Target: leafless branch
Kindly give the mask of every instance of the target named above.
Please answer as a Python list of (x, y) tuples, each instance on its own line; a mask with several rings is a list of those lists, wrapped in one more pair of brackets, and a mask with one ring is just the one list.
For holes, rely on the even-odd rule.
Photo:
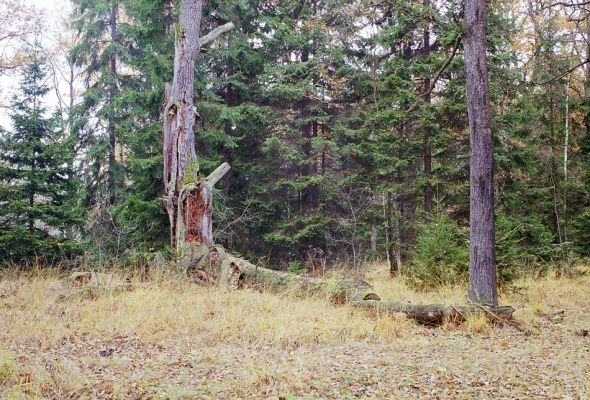
[(221, 35), (229, 31), (234, 28), (234, 26), (233, 22), (229, 22), (216, 28), (214, 30), (207, 34), (203, 36), (199, 39), (199, 44), (201, 47), (213, 41), (219, 37)]
[(553, 82), (571, 73), (578, 68), (590, 62), (590, 59), (587, 59), (583, 61), (574, 66), (567, 70), (553, 77), (548, 80), (539, 83), (539, 85), (545, 85)]

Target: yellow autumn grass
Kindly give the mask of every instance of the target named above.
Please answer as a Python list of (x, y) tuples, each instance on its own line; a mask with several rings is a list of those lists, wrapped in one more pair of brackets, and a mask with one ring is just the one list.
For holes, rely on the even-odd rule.
[[(398, 343), (404, 346), (422, 345), (421, 329), (407, 319), (388, 316), (371, 316), (346, 306), (333, 306), (323, 298), (301, 298), (287, 294), (260, 293), (250, 289), (232, 292), (196, 286), (179, 277), (161, 277), (146, 283), (135, 282), (134, 290), (117, 293), (107, 290), (96, 298), (77, 297), (76, 290), (56, 271), (40, 270), (34, 273), (3, 272), (0, 281), (0, 398), (63, 398), (74, 395), (92, 379), (68, 358), (60, 358), (42, 365), (27, 359), (18, 349), (51, 350), (68, 339), (83, 337), (104, 338), (133, 337), (141, 341), (184, 349), (215, 349), (222, 345), (237, 348), (265, 348), (281, 351), (291, 351), (303, 347), (312, 348), (364, 343), (368, 346)], [(534, 328), (553, 311), (561, 309), (588, 309), (589, 275), (576, 278), (559, 278), (551, 275), (541, 279), (526, 278), (516, 283), (518, 290), (512, 289), (501, 293), (501, 303), (517, 307), (516, 318), (527, 327)], [(449, 286), (426, 292), (410, 288), (402, 277), (390, 279), (384, 266), (374, 266), (366, 276), (384, 300), (403, 300), (415, 303), (465, 304), (465, 287)], [(243, 381), (251, 392), (231, 392), (238, 398), (256, 392), (256, 387), (287, 387), (300, 392), (306, 379), (306, 370), (284, 371), (281, 382), (275, 382), (276, 372), (273, 366), (248, 368), (249, 359), (244, 362)], [(477, 334), (493, 329), (482, 316), (473, 316), (462, 326), (446, 325), (441, 331), (457, 330)], [(112, 398), (124, 397), (129, 389), (123, 382), (116, 382), (109, 388)], [(209, 364), (224, 363), (220, 352), (205, 352), (204, 359)], [(585, 322), (581, 318), (579, 323), (573, 322), (572, 329), (582, 328)]]

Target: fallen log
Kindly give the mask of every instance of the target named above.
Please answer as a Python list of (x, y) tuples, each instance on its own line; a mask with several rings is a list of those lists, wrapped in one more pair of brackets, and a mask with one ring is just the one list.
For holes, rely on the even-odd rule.
[(338, 304), (343, 304), (355, 301), (374, 300), (380, 300), (371, 285), (364, 281), (356, 279), (348, 279), (335, 282), (259, 267), (243, 259), (235, 257), (227, 253), (224, 249), (217, 246), (215, 250), (221, 263), (221, 269), (219, 282), (220, 286), (231, 290), (235, 290), (247, 285), (254, 287), (259, 290), (268, 290), (276, 292), (281, 292), (292, 290), (305, 295), (327, 294), (331, 302)]
[(400, 302), (381, 301), (378, 295), (370, 284), (358, 279), (349, 279), (333, 282), (259, 267), (245, 260), (228, 254), (222, 247), (215, 246), (216, 257), (221, 261), (220, 285), (231, 290), (236, 290), (247, 284), (261, 290), (269, 290), (277, 292), (283, 292), (289, 290), (296, 290), (305, 294), (318, 294), (325, 293), (333, 304), (348, 304), (353, 307), (369, 311), (373, 313), (396, 315), (402, 313), (407, 317), (425, 325), (439, 325), (448, 320), (459, 322), (464, 320), (468, 315), (484, 313), (500, 321), (512, 321), (514, 309), (509, 306), (486, 307), (479, 305), (457, 305), (431, 304), (425, 305)]
[(463, 321), (468, 315), (479, 314), (485, 311), (496, 317), (500, 321), (511, 321), (514, 310), (511, 306), (482, 307), (465, 305), (461, 306), (453, 306), (441, 304), (429, 304), (425, 305), (400, 302), (366, 300), (351, 303), (355, 307), (363, 309), (379, 314), (387, 314), (396, 315), (403, 312), (407, 317), (425, 325), (439, 325), (449, 320), (459, 322)]

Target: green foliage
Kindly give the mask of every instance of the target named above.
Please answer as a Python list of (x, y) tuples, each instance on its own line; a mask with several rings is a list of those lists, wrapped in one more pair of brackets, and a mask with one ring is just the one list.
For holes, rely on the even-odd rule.
[[(226, 160), (233, 168), (216, 187), (213, 222), (217, 241), (250, 258), (269, 257), (274, 265), (302, 262), (311, 249), (321, 249), (330, 260), (382, 258), (400, 248), (405, 269), (420, 286), (462, 281), (467, 274), (467, 227), (469, 218), (469, 157), (463, 53), (460, 44), (454, 59), (448, 59), (461, 32), (459, 3), (424, 7), (419, 1), (290, 1), (216, 0), (205, 2), (201, 32), (206, 33), (231, 20), (236, 27), (200, 51), (195, 73), (195, 99), (200, 118), (196, 125), (196, 146), (200, 172), (205, 175)], [(82, 234), (97, 259), (128, 259), (128, 254), (164, 248), (169, 241), (168, 219), (161, 202), (163, 188), (160, 116), (165, 82), (172, 81), (177, 4), (152, 0), (75, 0), (74, 24), (81, 40), (70, 54), (87, 73), (83, 102), (77, 107), (73, 132), (80, 138), (84, 160), (79, 171), (84, 183), (84, 205), (96, 212)], [(537, 272), (556, 260), (590, 254), (590, 231), (589, 96), (582, 94), (582, 75), (575, 72), (569, 94), (570, 156), (568, 181), (562, 172), (566, 76), (545, 84), (537, 83), (577, 62), (568, 51), (569, 37), (553, 17), (540, 17), (534, 51), (523, 58), (522, 47), (513, 42), (521, 30), (508, 1), (490, 2), (487, 27), (496, 183), (498, 276), (505, 283), (521, 273)], [(431, 216), (424, 210), (423, 195), (428, 183), (442, 200), (439, 213)], [(122, 155), (111, 169), (107, 156), (114, 151), (107, 138), (113, 132)], [(115, 174), (116, 204), (109, 204), (106, 172)], [(427, 176), (422, 167), (426, 144), (432, 149), (432, 173)], [(119, 12), (116, 38), (111, 38), (109, 21), (115, 7)], [(430, 104), (424, 92), (424, 82), (438, 76)], [(424, 51), (425, 28), (430, 31), (431, 50)], [(370, 251), (372, 231), (377, 233), (377, 251)], [(119, 69), (110, 70), (113, 56)], [(197, 176), (193, 168), (187, 182)], [(521, 59), (531, 59), (524, 68)]]
[(55, 118), (47, 117), (47, 110), (43, 105), (44, 97), (50, 89), (46, 86), (47, 68), (41, 55), (41, 49), (35, 45), (32, 60), (25, 66), (19, 90), (12, 102), (13, 106), (11, 116), (13, 128), (0, 135), (0, 263), (29, 263), (35, 261), (54, 261), (71, 257), (77, 252), (77, 244), (72, 238), (72, 231), (80, 221), (82, 213), (77, 203), (78, 182), (73, 172), (73, 158), (71, 154), (71, 143), (65, 133), (58, 130)]
[(546, 271), (551, 262), (561, 256), (562, 249), (553, 242), (554, 236), (535, 216), (521, 217), (511, 217), (500, 213), (496, 219), (496, 255), (498, 282), (501, 284), (510, 282), (520, 275), (537, 273)]
[(431, 220), (419, 226), (417, 240), (412, 262), (407, 273), (411, 282), (419, 287), (433, 287), (445, 284), (455, 284), (466, 280), (469, 266), (468, 232), (461, 228), (444, 213), (437, 213)]

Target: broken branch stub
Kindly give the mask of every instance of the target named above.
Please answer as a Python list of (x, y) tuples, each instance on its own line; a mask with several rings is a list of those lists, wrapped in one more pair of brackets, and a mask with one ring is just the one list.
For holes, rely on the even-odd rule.
[(183, 187), (180, 196), (179, 208), (178, 213), (182, 218), (177, 227), (177, 236), (176, 240), (177, 248), (181, 248), (183, 244), (204, 244), (209, 246), (214, 244), (214, 240), (212, 228), (212, 213), (213, 209), (212, 204), (213, 187), (231, 168), (228, 163), (223, 163), (213, 172), (206, 178), (199, 181), (195, 184), (188, 184)]

